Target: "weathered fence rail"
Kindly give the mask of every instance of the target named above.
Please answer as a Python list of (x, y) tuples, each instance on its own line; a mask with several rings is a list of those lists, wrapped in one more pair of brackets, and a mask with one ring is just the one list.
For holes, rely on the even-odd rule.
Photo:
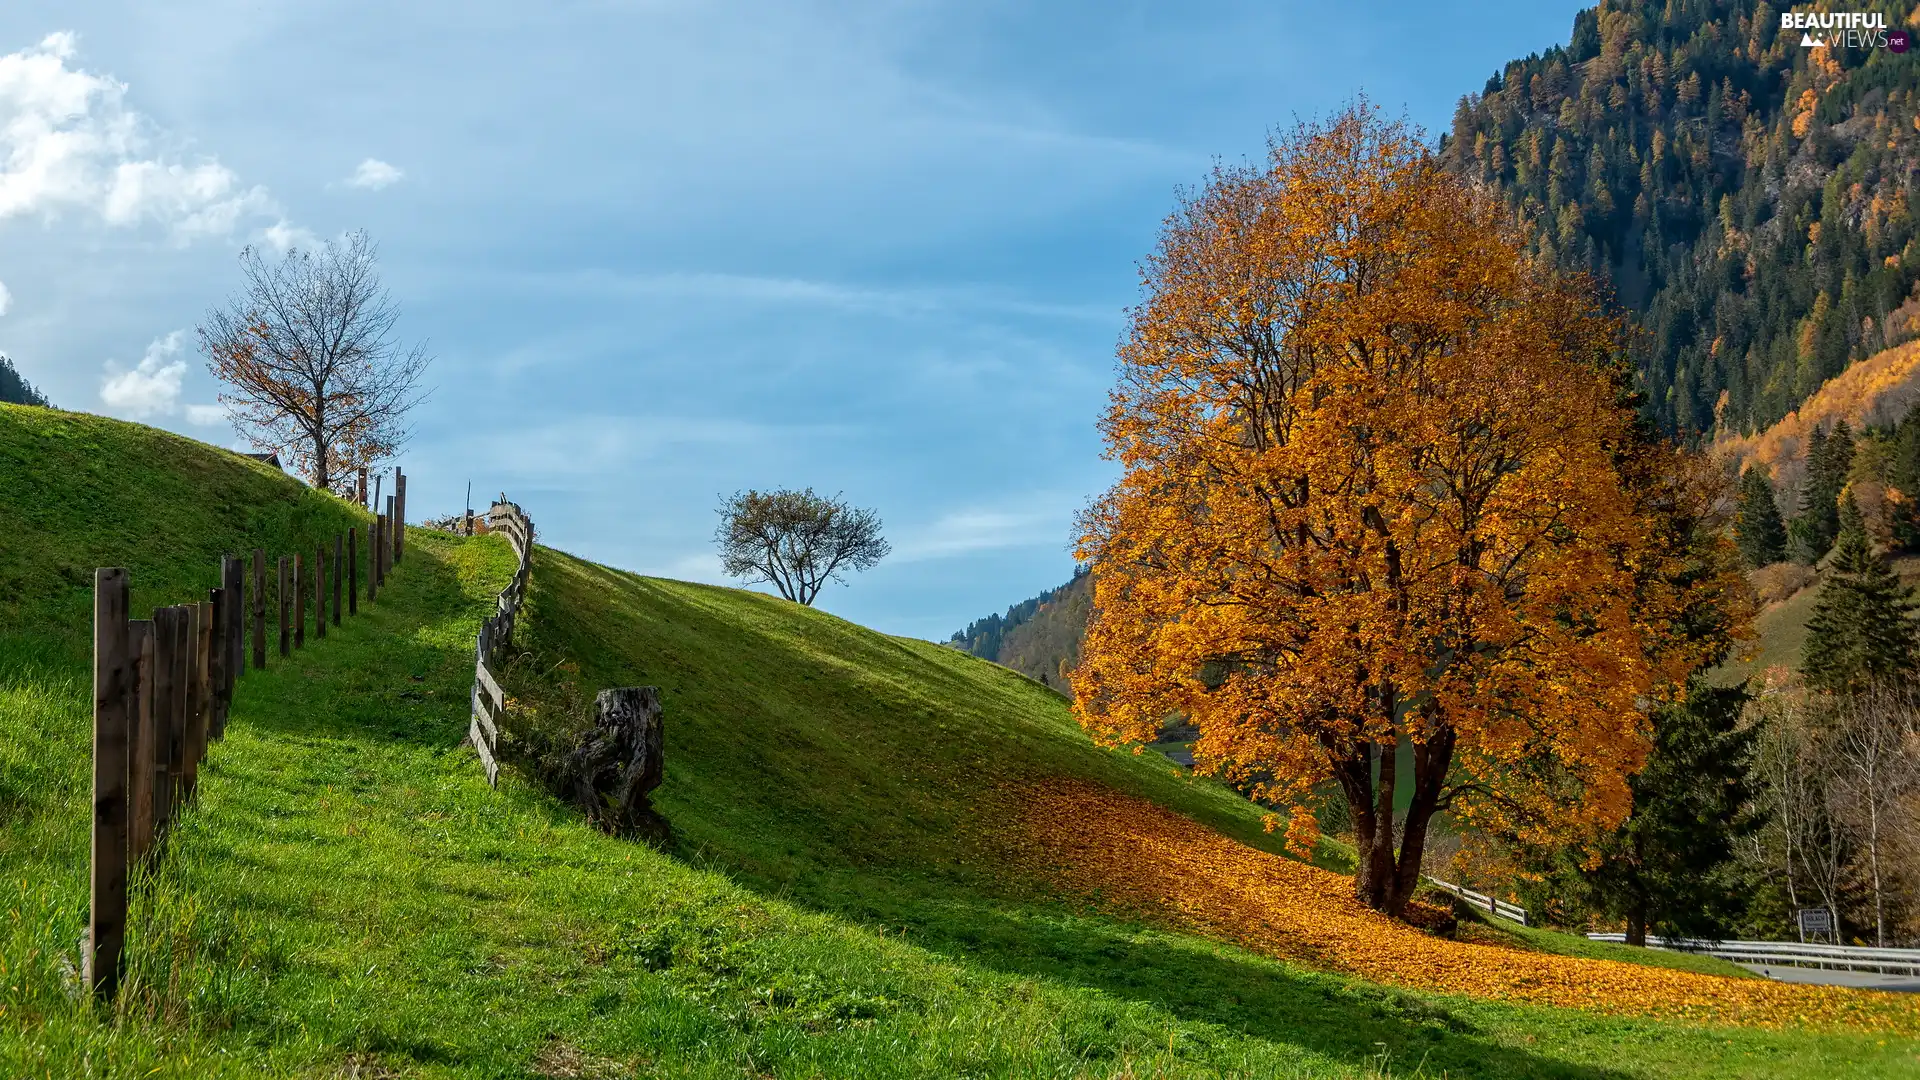
[[(318, 545), (309, 564), (304, 551), (277, 559), (276, 623), (269, 627), (267, 552), (255, 547), (250, 558), (222, 556), (218, 581), (205, 600), (154, 609), (149, 619), (131, 619), (129, 574), (122, 568), (96, 569), (93, 656), (93, 789), (88, 926), (82, 949), (82, 979), (97, 997), (112, 998), (119, 985), (131, 881), (152, 867), (174, 821), (193, 803), (202, 760), (225, 732), (235, 684), (247, 669), (248, 637), (255, 671), (268, 666), (268, 638), (277, 634), (282, 657), (305, 646), (309, 594), (316, 641), (324, 637), (327, 620), (339, 627), (343, 590), (349, 614), (359, 612), (360, 546), (356, 528)], [(405, 474), (395, 468), (395, 494), (373, 524), (366, 559), (367, 600), (402, 555), (404, 528), (405, 500)], [(365, 506), (364, 469), (357, 500)], [(333, 554), (331, 579), (327, 575), (329, 547)]]
[(1525, 908), (1436, 878), (1426, 877), (1429, 884), (1460, 897), (1464, 901), (1495, 916), (1528, 925), (1528, 916)]
[[(1714, 941), (1706, 939), (1669, 939), (1648, 937), (1648, 946), (1673, 951), (1695, 952), (1735, 962), (1866, 970), (1884, 973), (1920, 975), (1920, 949), (1828, 945), (1790, 942), (1740, 941)], [(1588, 933), (1590, 940), (1621, 943), (1625, 941), (1624, 933)]]
[(482, 623), (476, 643), (476, 666), (469, 737), (484, 766), (489, 783), (497, 785), (499, 729), (506, 710), (506, 698), (493, 667), (496, 648), (510, 645), (517, 616), (524, 598), (531, 571), (531, 556), (534, 532), (532, 523), (517, 504), (506, 501), (504, 496), (489, 509), (484, 519), (488, 530), (504, 533), (518, 558), (517, 568), (507, 587), (497, 597), (497, 612)]

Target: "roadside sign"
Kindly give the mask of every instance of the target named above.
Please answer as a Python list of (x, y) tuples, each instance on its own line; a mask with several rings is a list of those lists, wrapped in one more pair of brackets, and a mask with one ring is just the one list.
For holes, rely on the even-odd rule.
[(1833, 930), (1831, 914), (1828, 908), (1810, 908), (1798, 910), (1798, 922), (1801, 933), (1829, 933)]

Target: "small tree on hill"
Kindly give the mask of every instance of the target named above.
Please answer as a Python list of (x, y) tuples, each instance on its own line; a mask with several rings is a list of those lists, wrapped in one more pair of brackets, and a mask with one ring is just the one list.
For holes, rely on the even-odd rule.
[(1887, 684), (1912, 675), (1916, 668), (1916, 628), (1910, 614), (1915, 606), (1911, 589), (1905, 586), (1873, 549), (1858, 507), (1850, 494), (1842, 501), (1840, 538), (1808, 624), (1801, 666), (1806, 682), (1817, 689), (1839, 692), (1861, 691), (1874, 684)]
[(1738, 511), (1735, 527), (1738, 549), (1749, 566), (1757, 569), (1784, 560), (1787, 552), (1787, 533), (1766, 470), (1749, 465), (1741, 475)]
[(402, 347), (392, 335), (400, 311), (377, 279), (375, 246), (365, 232), (354, 232), (342, 242), (327, 241), (319, 252), (289, 250), (278, 264), (268, 264), (254, 247), (243, 249), (240, 258), (245, 285), (224, 307), (210, 312), (198, 335), (212, 374), (228, 387), (221, 397), (236, 424), (259, 449), (279, 452), (318, 488), (342, 486), (358, 468), (390, 457), (407, 440), (406, 416), (425, 398), (419, 383), (431, 359), (421, 346)]
[(771, 583), (786, 599), (810, 606), (829, 579), (845, 583), (846, 572), (871, 568), (889, 553), (891, 547), (881, 534), (881, 522), (875, 510), (852, 508), (842, 498), (818, 496), (810, 488), (803, 491), (781, 490), (765, 493), (749, 490), (724, 499), (719, 511), (722, 521), (716, 533), (724, 571), (731, 576)]

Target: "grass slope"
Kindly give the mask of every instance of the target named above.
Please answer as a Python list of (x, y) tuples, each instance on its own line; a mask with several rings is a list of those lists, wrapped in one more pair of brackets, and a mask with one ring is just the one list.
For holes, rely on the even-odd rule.
[[(1713, 672), (1711, 678), (1717, 683), (1729, 685), (1743, 678), (1760, 678), (1771, 668), (1798, 671), (1807, 631), (1807, 622), (1814, 612), (1825, 576), (1824, 571), (1813, 582), (1782, 600), (1766, 605), (1754, 618), (1754, 639), (1745, 649)], [(1903, 583), (1911, 587), (1920, 586), (1920, 557), (1909, 556), (1892, 560), (1892, 567)]]
[[(667, 698), (670, 778), (658, 800), (678, 830), (678, 857), (599, 835), (512, 773), (492, 792), (462, 745), (473, 631), (511, 565), (504, 543), (413, 533), (406, 561), (376, 607), (294, 658), (241, 681), (229, 734), (208, 760), (200, 797), (135, 908), (128, 994), (105, 1017), (67, 995), (65, 975), (85, 913), (88, 693), (82, 633), (47, 618), (85, 610), (82, 570), (97, 562), (130, 565), (144, 604), (179, 598), (162, 587), (205, 588), (217, 550), (329, 532), (352, 512), (223, 452), (109, 421), (61, 416), (42, 429), (0, 409), (0, 515), (24, 514), (12, 494), (35, 482), (41, 505), (109, 506), (128, 522), (122, 541), (97, 538), (91, 512), (40, 512), (35, 552), (0, 546), (0, 581), (20, 581), (24, 599), (0, 610), (0, 941), (0, 1076), (718, 1077), (1439, 1075), (1501, 1077), (1920, 1075), (1913, 1045), (1852, 1035), (1717, 1030), (1403, 992), (1289, 966), (1226, 945), (1116, 920), (997, 873), (990, 836), (1002, 784), (1045, 775), (1082, 777), (1157, 799), (1255, 844), (1268, 844), (1253, 809), (1150, 758), (1095, 751), (1076, 733), (1057, 698), (1009, 673), (929, 644), (898, 641), (752, 594), (629, 577), (542, 550), (537, 557), (534, 621), (546, 647), (574, 649), (589, 685), (654, 682)], [(76, 472), (66, 493), (34, 470), (84, 445), (145, 455)], [(234, 527), (219, 498), (176, 500), (179, 492), (228, 492), (261, 532)], [(138, 475), (135, 466), (195, 477), (190, 486)]]

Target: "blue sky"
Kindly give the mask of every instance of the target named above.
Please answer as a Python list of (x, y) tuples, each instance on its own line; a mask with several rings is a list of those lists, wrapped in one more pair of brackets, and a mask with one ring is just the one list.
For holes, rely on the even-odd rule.
[(1567, 40), (1576, 3), (722, 3), (470, 0), (398, 4), (235, 0), (190, 4), (10, 0), (0, 8), (0, 348), (61, 406), (135, 418), (226, 445), (235, 442), (193, 343), (193, 326), (237, 284), (236, 251), (368, 229), (379, 242), (403, 337), (427, 340), (438, 359), (405, 463), (415, 515), (458, 509), (469, 479), (478, 493), (510, 492), (555, 545), (626, 569), (721, 581), (710, 543), (718, 495), (741, 488), (810, 485), (880, 510), (896, 554), (819, 605), (882, 630), (935, 639), (1068, 577), (1071, 515), (1113, 477), (1094, 429), (1141, 259), (1181, 186), (1199, 183), (1212, 161), (1260, 154), (1269, 129), (1331, 110), (1360, 91), (1434, 131), (1504, 61)]

